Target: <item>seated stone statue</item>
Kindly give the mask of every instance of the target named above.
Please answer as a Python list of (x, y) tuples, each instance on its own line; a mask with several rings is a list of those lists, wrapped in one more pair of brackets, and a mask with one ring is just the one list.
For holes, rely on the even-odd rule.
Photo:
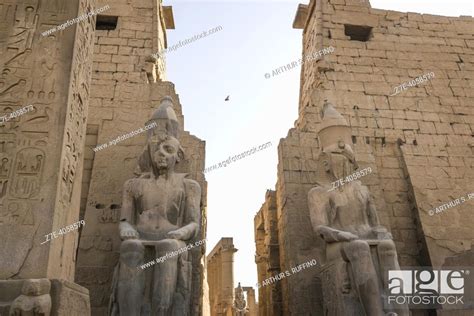
[[(354, 173), (358, 167), (351, 147), (352, 143), (350, 129), (345, 120), (330, 104), (326, 103), (323, 109), (323, 120), (319, 134), (319, 139), (322, 151), (319, 157), (319, 163), (323, 167), (327, 177), (308, 192), (308, 203), (312, 224), (315, 231), (324, 241), (326, 245), (326, 262), (343, 259), (349, 265), (353, 284), (344, 284), (343, 287), (353, 287), (367, 316), (396, 315), (409, 315), (405, 305), (395, 313), (390, 311), (385, 314), (382, 298), (383, 291), (379, 286), (380, 282), (386, 290), (388, 270), (399, 270), (397, 254), (391, 235), (385, 228), (380, 225), (375, 205), (368, 189), (357, 180), (346, 183), (333, 190), (330, 183)], [(370, 246), (376, 247), (379, 274), (377, 274)], [(382, 282), (378, 281), (381, 275)]]
[[(186, 178), (186, 174), (174, 173), (175, 165), (182, 159), (184, 154), (179, 142), (175, 137), (177, 132), (176, 126), (177, 122), (174, 112), (168, 104), (162, 104), (152, 118), (158, 123), (158, 128), (148, 135), (147, 146), (140, 163), (145, 160), (151, 169), (149, 173), (144, 173), (139, 177), (126, 181), (123, 190), (123, 199), (119, 229), (122, 241), (120, 249), (120, 258), (115, 277), (111, 311), (111, 315), (130, 316), (153, 315), (190, 315), (192, 268), (190, 255), (185, 249), (190, 240), (196, 237), (200, 230), (200, 208), (201, 190), (198, 182)], [(167, 254), (179, 250), (179, 255), (169, 256), (162, 262), (157, 262), (151, 266), (142, 268), (148, 248), (154, 254), (152, 259), (163, 257)]]

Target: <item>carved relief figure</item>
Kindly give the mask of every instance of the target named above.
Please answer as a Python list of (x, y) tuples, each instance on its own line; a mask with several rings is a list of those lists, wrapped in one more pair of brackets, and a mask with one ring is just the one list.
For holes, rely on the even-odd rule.
[[(397, 254), (391, 235), (386, 228), (380, 225), (374, 201), (367, 187), (357, 180), (346, 183), (335, 190), (331, 190), (331, 182), (342, 179), (356, 171), (358, 167), (352, 148), (351, 131), (345, 119), (334, 109), (332, 105), (326, 102), (323, 107), (321, 128), (319, 134), (321, 150), (319, 161), (326, 174), (326, 178), (321, 180), (308, 194), (308, 202), (312, 224), (315, 231), (324, 241), (326, 246), (326, 262), (343, 259), (347, 264), (351, 275), (343, 286), (346, 293), (352, 288), (356, 293), (367, 316), (377, 316), (384, 315), (382, 296), (382, 290), (379, 286), (379, 278), (382, 279), (383, 288), (387, 289), (387, 280), (388, 270), (399, 270)], [(379, 276), (371, 254), (371, 247), (376, 248), (379, 264), (380, 273)], [(407, 309), (404, 305), (401, 310), (397, 310), (397, 314), (390, 315), (409, 315)]]
[[(177, 120), (169, 98), (165, 98), (152, 117), (157, 123), (157, 129), (149, 134), (145, 151), (140, 160), (142, 176), (128, 180), (124, 185), (121, 214), (119, 227), (121, 243), (119, 264), (116, 269), (110, 308), (110, 315), (130, 316), (149, 315), (190, 315), (191, 284), (192, 274), (191, 255), (185, 248), (190, 241), (197, 236), (200, 230), (200, 206), (201, 190), (198, 182), (186, 178), (186, 174), (175, 173), (175, 165), (184, 159), (184, 153), (177, 138)], [(146, 262), (179, 250), (179, 254), (170, 257), (147, 268), (140, 267)]]

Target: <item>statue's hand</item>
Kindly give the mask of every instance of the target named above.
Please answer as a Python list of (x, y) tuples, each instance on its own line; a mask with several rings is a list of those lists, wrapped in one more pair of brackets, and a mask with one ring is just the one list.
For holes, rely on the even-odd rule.
[(131, 228), (127, 228), (120, 231), (120, 236), (122, 240), (134, 239), (138, 239), (139, 238), (139, 234), (138, 233), (135, 229)]
[(124, 220), (122, 220), (119, 225), (119, 234), (121, 239), (123, 240), (134, 239), (138, 239), (139, 237), (139, 235), (137, 231), (131, 224)]
[(375, 235), (377, 240), (393, 239), (393, 237), (392, 235), (385, 227), (381, 226), (377, 226), (372, 228), (372, 231)]
[(389, 231), (383, 226), (379, 225), (379, 226), (372, 227), (372, 231), (376, 233), (386, 233)]
[(349, 232), (339, 230), (326, 226), (321, 225), (317, 227), (316, 231), (319, 233), (323, 240), (327, 242), (328, 243), (336, 242), (349, 241), (357, 239), (359, 239), (359, 237)]
[(358, 239), (360, 238), (356, 235), (349, 232), (339, 232), (337, 235), (337, 240), (340, 241), (349, 241)]
[(186, 233), (186, 232), (180, 229), (172, 231), (171, 231), (167, 234), (169, 238), (180, 240), (184, 240), (187, 234)]

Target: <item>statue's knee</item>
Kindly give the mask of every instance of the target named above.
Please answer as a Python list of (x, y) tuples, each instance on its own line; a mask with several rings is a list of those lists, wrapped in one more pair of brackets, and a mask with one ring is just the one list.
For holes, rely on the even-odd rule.
[(174, 239), (164, 239), (166, 240), (162, 240), (158, 246), (157, 246), (159, 250), (164, 251), (175, 251), (181, 248), (185, 247), (185, 243), (183, 241)]
[(362, 258), (371, 256), (370, 255), (370, 248), (367, 242), (362, 240), (356, 240), (349, 242), (349, 243), (345, 248), (345, 253), (350, 262), (350, 260)]
[(366, 241), (360, 240), (354, 240), (349, 243), (349, 247), (353, 249), (355, 251), (359, 253), (369, 253), (370, 249), (368, 244)]
[(143, 245), (139, 240), (134, 239), (130, 239), (122, 242), (121, 245), (120, 252), (144, 252), (145, 247)]
[(396, 248), (394, 242), (391, 240), (382, 240), (384, 241), (380, 241), (377, 246), (378, 251), (380, 254), (389, 255), (396, 255)]
[(143, 257), (144, 256), (145, 248), (141, 242), (137, 240), (126, 240), (121, 243), (120, 252), (120, 256), (121, 260), (126, 262), (133, 263), (138, 263)]

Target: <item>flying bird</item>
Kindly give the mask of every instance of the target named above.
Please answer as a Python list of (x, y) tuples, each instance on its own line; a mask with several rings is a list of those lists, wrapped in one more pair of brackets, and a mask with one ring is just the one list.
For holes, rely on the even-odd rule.
[(230, 97), (231, 96), (227, 96), (225, 99), (225, 101), (229, 101)]

